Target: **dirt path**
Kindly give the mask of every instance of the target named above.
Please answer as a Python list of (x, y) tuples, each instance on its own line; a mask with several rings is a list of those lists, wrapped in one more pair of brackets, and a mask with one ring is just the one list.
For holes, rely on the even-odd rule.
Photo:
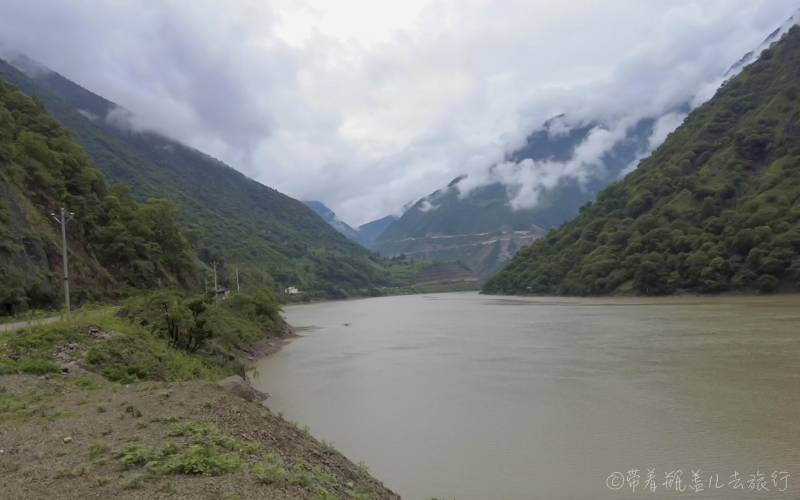
[(11, 323), (0, 324), (0, 332), (10, 332), (22, 329), (31, 326), (41, 325), (54, 323), (62, 319), (61, 316), (55, 316), (51, 317), (30, 320)]

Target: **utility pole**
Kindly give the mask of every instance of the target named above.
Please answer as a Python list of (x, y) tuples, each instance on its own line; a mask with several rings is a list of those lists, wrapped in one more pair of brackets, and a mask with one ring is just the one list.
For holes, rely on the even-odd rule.
[(62, 255), (62, 260), (65, 302), (65, 314), (69, 315), (71, 308), (70, 302), (69, 285), (68, 260), (68, 253), (66, 237), (66, 223), (74, 216), (74, 212), (67, 212), (63, 206), (58, 214), (54, 213), (49, 214), (61, 225)]
[(212, 263), (213, 267), (214, 287), (214, 300), (216, 300), (216, 297), (218, 292), (217, 271), (217, 263), (218, 262), (214, 261)]
[(236, 270), (236, 278), (237, 294), (241, 293), (240, 292), (240, 291), (239, 270), (237, 265)]

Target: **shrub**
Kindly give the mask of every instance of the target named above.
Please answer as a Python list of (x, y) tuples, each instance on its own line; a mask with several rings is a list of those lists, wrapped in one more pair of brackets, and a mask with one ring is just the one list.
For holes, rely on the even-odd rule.
[(263, 461), (253, 465), (252, 471), (257, 480), (265, 484), (281, 484), (288, 480), (288, 472), (281, 458), (276, 453), (271, 453), (265, 457)]

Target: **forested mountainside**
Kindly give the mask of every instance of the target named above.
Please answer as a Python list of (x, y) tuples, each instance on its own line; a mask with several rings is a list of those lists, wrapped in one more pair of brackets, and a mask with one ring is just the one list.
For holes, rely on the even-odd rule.
[(31, 307), (42, 308), (54, 307), (63, 299), (60, 227), (49, 214), (64, 206), (74, 213), (74, 219), (67, 224), (72, 296), (75, 303), (119, 295), (132, 288), (147, 288), (177, 286), (187, 287), (199, 284), (198, 269), (187, 242), (179, 230), (175, 205), (167, 200), (154, 199), (141, 204), (135, 201), (126, 187), (119, 185), (107, 186), (100, 171), (91, 164), (85, 152), (41, 105), (9, 84), (0, 83), (0, 314), (13, 314)]
[(174, 201), (180, 212), (181, 225), (187, 238), (201, 260), (207, 264), (217, 262), (222, 283), (231, 283), (237, 267), (244, 284), (271, 286), (275, 291), (293, 285), (309, 296), (340, 297), (355, 294), (372, 293), (376, 287), (390, 284), (390, 275), (367, 251), (339, 234), (302, 203), (250, 179), (219, 161), (185, 145), (155, 133), (134, 131), (127, 127), (121, 127), (108, 120), (109, 112), (118, 109), (115, 104), (28, 60), (20, 59), (14, 63), (28, 72), (24, 73), (0, 60), (0, 76), (38, 99), (73, 135), (109, 180), (128, 184), (136, 198), (163, 197)]
[(729, 290), (797, 290), (800, 286), (800, 28), (794, 27), (741, 73), (724, 85), (711, 100), (694, 111), (637, 170), (599, 194), (596, 201), (583, 207), (579, 216), (548, 234), (545, 239), (520, 251), (508, 266), (485, 285), (486, 293), (608, 294), (613, 293), (665, 294), (679, 291), (718, 292)]

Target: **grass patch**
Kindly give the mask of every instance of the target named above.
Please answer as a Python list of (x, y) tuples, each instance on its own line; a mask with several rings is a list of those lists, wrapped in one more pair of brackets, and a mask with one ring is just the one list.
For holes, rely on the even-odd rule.
[(338, 483), (335, 477), (315, 467), (311, 467), (304, 463), (287, 464), (285, 460), (276, 453), (268, 453), (262, 460), (252, 465), (251, 470), (252, 475), (262, 484), (283, 486), (290, 485), (297, 486), (313, 492), (316, 499), (340, 498), (332, 493)]
[(41, 391), (36, 391), (22, 395), (18, 395), (12, 394), (0, 387), (0, 422), (21, 419), (25, 419), (37, 416), (51, 420), (68, 414), (57, 410), (48, 401), (46, 394)]
[(61, 469), (57, 470), (56, 475), (57, 478), (73, 478), (85, 476), (87, 473), (87, 468), (84, 466), (80, 466), (70, 469)]
[(228, 451), (251, 454), (257, 451), (259, 447), (257, 443), (243, 441), (223, 434), (215, 427), (210, 425), (191, 421), (173, 425), (168, 434), (169, 436), (174, 437), (183, 436), (190, 437), (192, 442), (196, 444), (209, 445), (214, 445)]
[(95, 460), (99, 458), (109, 452), (109, 448), (107, 444), (101, 442), (97, 442), (92, 444), (89, 449), (88, 456), (90, 460)]
[(222, 433), (215, 426), (194, 422), (184, 422), (172, 426), (166, 437), (179, 438), (188, 438), (188, 442), (168, 444), (162, 447), (155, 447), (133, 442), (128, 445), (115, 456), (125, 467), (145, 467), (154, 472), (162, 474), (205, 475), (219, 475), (235, 472), (241, 468), (243, 456), (255, 453), (260, 448), (257, 444), (240, 440)]
[(219, 475), (237, 471), (241, 465), (241, 459), (234, 453), (224, 453), (212, 446), (205, 444), (193, 444), (181, 448), (172, 443), (160, 448), (148, 446), (136, 443), (131, 443), (116, 456), (125, 467), (145, 466), (151, 471), (164, 474), (207, 475)]
[(170, 474), (209, 475), (219, 475), (237, 471), (241, 465), (241, 460), (235, 453), (220, 453), (211, 446), (204, 444), (193, 444), (184, 450), (169, 457), (163, 465), (163, 472)]
[(253, 465), (251, 470), (256, 479), (263, 484), (282, 484), (288, 481), (289, 473), (280, 457), (276, 453), (271, 453), (266, 456), (264, 460)]
[(61, 366), (50, 360), (38, 358), (26, 358), (16, 362), (16, 367), (19, 373), (24, 373), (38, 375), (42, 375), (50, 373), (56, 373), (61, 371)]

